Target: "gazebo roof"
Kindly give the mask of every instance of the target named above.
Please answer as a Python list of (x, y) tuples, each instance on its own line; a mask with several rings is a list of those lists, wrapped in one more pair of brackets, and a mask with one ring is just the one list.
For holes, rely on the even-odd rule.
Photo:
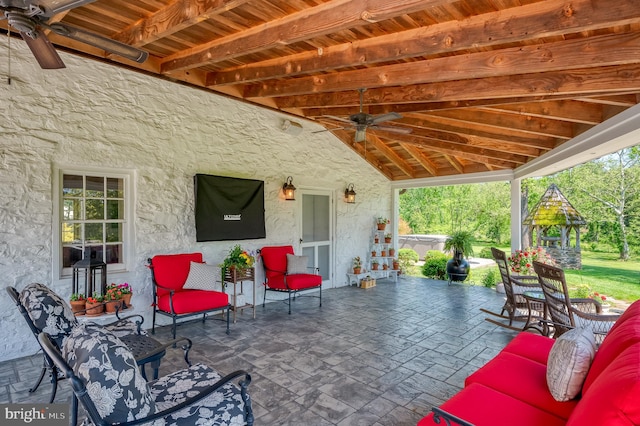
[(586, 224), (586, 221), (564, 196), (555, 184), (551, 184), (540, 200), (524, 220), (523, 223), (527, 225), (547, 226), (558, 225), (569, 226)]

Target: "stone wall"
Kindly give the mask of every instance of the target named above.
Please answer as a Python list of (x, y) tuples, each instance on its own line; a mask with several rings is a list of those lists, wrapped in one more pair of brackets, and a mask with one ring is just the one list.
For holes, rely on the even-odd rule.
[(573, 248), (562, 249), (558, 247), (545, 247), (545, 251), (555, 260), (558, 266), (564, 269), (582, 269), (581, 262), (581, 251)]
[[(219, 264), (235, 242), (195, 242), (193, 175), (201, 173), (265, 180), (266, 239), (241, 241), (243, 247), (252, 250), (271, 244), (297, 244), (300, 203), (283, 201), (281, 194), (282, 183), (290, 174), (299, 189), (331, 191), (335, 198), (334, 234), (335, 244), (332, 286), (346, 285), (346, 273), (354, 256), (367, 254), (371, 228), (377, 215), (390, 217), (391, 192), (388, 180), (328, 132), (311, 134), (322, 128), (305, 120), (303, 134), (293, 136), (279, 131), (284, 115), (203, 91), (155, 79), (148, 76), (61, 53), (67, 69), (42, 71), (22, 41), (12, 40), (12, 84), (6, 84), (7, 45), (6, 37), (0, 41), (0, 64), (4, 64), (0, 84), (0, 230), (0, 273), (3, 285), (21, 289), (32, 281), (48, 284), (63, 297), (68, 298), (71, 291), (70, 279), (52, 276), (53, 223), (52, 218), (53, 193), (52, 174), (53, 165), (135, 170), (135, 209), (133, 267), (125, 273), (109, 274), (108, 282), (129, 282), (134, 288), (133, 305), (146, 317), (145, 326), (150, 327), (151, 282), (145, 259), (155, 254), (200, 251), (209, 264)], [(6, 296), (0, 297), (0, 361), (35, 353), (38, 347), (24, 320)], [(357, 204), (347, 204), (341, 200), (348, 183), (353, 183), (357, 192)], [(258, 285), (258, 300), (262, 299), (262, 287)]]

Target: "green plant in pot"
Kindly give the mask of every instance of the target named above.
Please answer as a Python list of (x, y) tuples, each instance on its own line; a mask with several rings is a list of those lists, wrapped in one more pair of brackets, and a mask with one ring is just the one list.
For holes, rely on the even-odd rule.
[(445, 240), (444, 249), (453, 252), (453, 258), (447, 262), (447, 274), (449, 278), (449, 283), (452, 281), (457, 281), (461, 282), (467, 279), (470, 268), (469, 262), (465, 259), (473, 255), (472, 243), (474, 238), (471, 232), (465, 231), (456, 231)]

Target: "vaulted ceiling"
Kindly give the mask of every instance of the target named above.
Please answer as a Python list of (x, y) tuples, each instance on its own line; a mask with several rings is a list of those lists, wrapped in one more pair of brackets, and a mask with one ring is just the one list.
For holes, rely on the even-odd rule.
[[(60, 22), (148, 51), (148, 60), (138, 64), (43, 28), (44, 32), (57, 49), (77, 53), (270, 108), (319, 123), (348, 145), (392, 181), (516, 169), (638, 103), (640, 88), (640, 8), (636, 0), (126, 0), (94, 0), (56, 14), (42, 23)], [(367, 128), (361, 142), (349, 118), (359, 111), (359, 89), (363, 89), (363, 111), (375, 126)], [(0, 0), (0, 6), (23, 8), (31, 4), (45, 7), (68, 0)], [(378, 123), (374, 117), (394, 112), (402, 117)], [(7, 29), (7, 20), (1, 20), (0, 28)], [(318, 137), (310, 131), (304, 138)]]

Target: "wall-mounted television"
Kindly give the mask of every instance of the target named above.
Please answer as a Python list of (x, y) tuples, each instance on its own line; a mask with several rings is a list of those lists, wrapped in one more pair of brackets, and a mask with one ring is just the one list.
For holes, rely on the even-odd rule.
[(264, 192), (264, 181), (202, 174), (196, 174), (194, 178), (195, 194), (195, 214), (196, 238), (198, 242), (232, 240), (255, 239), (266, 238), (265, 223)]

